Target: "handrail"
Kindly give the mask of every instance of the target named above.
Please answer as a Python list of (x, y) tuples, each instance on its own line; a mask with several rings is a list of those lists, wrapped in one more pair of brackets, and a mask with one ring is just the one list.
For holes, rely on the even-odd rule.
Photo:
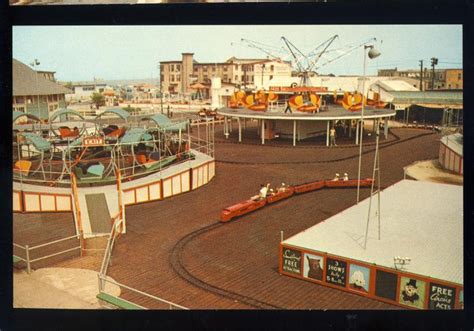
[(27, 249), (26, 248), (25, 246), (18, 245), (20, 244), (13, 243), (13, 246), (23, 249)]
[(72, 236), (60, 239), (50, 242), (42, 244), (35, 246), (29, 248), (30, 251), (35, 249), (47, 246), (60, 242), (75, 238), (78, 238), (78, 235), (74, 235)]
[(78, 199), (77, 184), (76, 177), (74, 173), (71, 173), (71, 181), (72, 193), (75, 207), (77, 224), (80, 238), (81, 242), (81, 255), (82, 257), (82, 252), (83, 246), (85, 249), (85, 246), (83, 240), (83, 233), (82, 222), (80, 206)]
[(52, 257), (69, 252), (73, 251), (77, 249), (81, 249), (81, 246), (76, 246), (78, 247), (75, 247), (59, 252), (48, 255), (34, 259), (32, 259), (31, 258), (30, 263), (34, 262), (48, 258)]
[(110, 279), (106, 276), (101, 276), (99, 273), (99, 277), (101, 281), (110, 283), (129, 290), (140, 294), (169, 305), (171, 310), (173, 306), (174, 307), (185, 310), (189, 310), (189, 308), (179, 305), (164, 299), (155, 296), (142, 291), (138, 290), (117, 282)]
[(28, 245), (23, 246), (15, 243), (12, 243), (14, 247), (22, 249), (25, 251), (26, 258), (24, 258), (17, 256), (20, 260), (26, 262), (27, 266), (27, 272), (30, 273), (31, 271), (31, 263), (46, 259), (52, 257), (69, 252), (74, 251), (72, 250), (80, 249), (82, 254), (82, 242), (79, 246), (71, 248), (45, 256), (39, 257), (35, 259), (30, 259), (30, 251), (40, 248), (52, 245), (68, 240), (76, 238), (80, 240), (80, 237), (77, 235), (67, 237), (31, 247)]

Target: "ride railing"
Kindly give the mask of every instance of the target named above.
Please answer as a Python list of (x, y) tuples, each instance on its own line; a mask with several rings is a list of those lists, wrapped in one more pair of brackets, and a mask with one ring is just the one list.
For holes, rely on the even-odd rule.
[[(113, 280), (109, 277), (108, 276), (99, 274), (98, 276), (99, 278), (99, 283), (101, 283), (101, 281), (104, 285), (107, 283), (118, 286), (134, 293), (151, 299), (157, 302), (165, 307), (168, 307), (169, 310), (176, 310), (174, 309), (183, 310), (189, 310), (189, 308), (180, 305), (164, 299), (145, 292), (139, 290), (120, 283)], [(148, 309), (149, 308), (143, 307), (144, 309)]]
[[(154, 139), (145, 142), (148, 144), (156, 144), (158, 149), (165, 149), (165, 142), (169, 141), (173, 139), (179, 141), (187, 143), (188, 151), (180, 150), (175, 154), (160, 158), (158, 167), (152, 167), (148, 168), (144, 165), (138, 163), (135, 159), (131, 165), (125, 166), (126, 163), (125, 158), (134, 157), (130, 150), (130, 144), (108, 143), (101, 146), (105, 149), (109, 150), (110, 156), (103, 161), (109, 160), (119, 166), (123, 179), (132, 178), (137, 175), (147, 175), (152, 173), (161, 171), (173, 164), (189, 161), (189, 158), (179, 158), (183, 153), (195, 151), (214, 157), (214, 132), (217, 121), (212, 120), (191, 124), (188, 132), (182, 132), (178, 139), (178, 135), (173, 135), (166, 133), (163, 140)], [(25, 171), (17, 170), (13, 171), (13, 179), (18, 182), (23, 183), (54, 186), (59, 185), (67, 186), (71, 185), (73, 170), (76, 165), (83, 160), (65, 159), (63, 154), (61, 161), (56, 155), (55, 159), (49, 157), (42, 161), (41, 165), (35, 164), (33, 169), (29, 169), (28, 173)], [(78, 149), (84, 147), (80, 146), (73, 146), (68, 153), (69, 157)], [(107, 179), (112, 172), (110, 167), (106, 164), (106, 168), (104, 175)], [(174, 162), (168, 162), (173, 158), (177, 158)], [(125, 153), (120, 152), (122, 150), (129, 150)], [(84, 160), (86, 162), (91, 160)]]
[[(28, 274), (31, 273), (33, 263), (71, 252), (77, 250), (81, 250), (82, 252), (83, 243), (79, 235), (75, 235), (41, 244), (34, 246), (24, 245), (24, 246), (14, 243), (13, 244), (14, 249), (20, 250), (25, 253), (22, 257), (20, 254), (14, 254), (14, 256), (17, 260), (22, 261), (26, 264)], [(32, 252), (41, 248), (51, 247), (72, 239), (79, 240), (79, 246), (76, 246), (56, 252), (49, 254), (37, 257), (33, 259), (31, 258)]]
[(188, 310), (188, 308), (182, 306), (169, 301), (150, 294), (128, 286), (120, 283), (113, 280), (107, 276), (108, 267), (112, 264), (112, 255), (115, 243), (120, 236), (122, 232), (122, 228), (125, 224), (120, 212), (112, 218), (113, 223), (112, 228), (110, 232), (105, 252), (100, 269), (98, 276), (99, 292), (104, 292), (107, 283), (109, 283), (126, 289), (132, 292), (152, 299), (160, 303), (165, 305), (170, 309), (177, 309)]

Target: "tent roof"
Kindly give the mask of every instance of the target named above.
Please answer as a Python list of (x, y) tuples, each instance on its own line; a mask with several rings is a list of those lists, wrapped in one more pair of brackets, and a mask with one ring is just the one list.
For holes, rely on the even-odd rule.
[(125, 120), (127, 120), (127, 119), (130, 115), (127, 111), (121, 108), (111, 108), (107, 109), (98, 115), (97, 115), (96, 119), (107, 113), (111, 113), (116, 115)]
[(175, 132), (180, 130), (185, 130), (187, 127), (187, 123), (186, 121), (182, 122), (173, 122), (166, 116), (162, 114), (155, 114), (153, 115), (142, 118), (142, 120), (151, 120), (155, 122), (159, 128), (168, 131)]
[(19, 118), (22, 116), (27, 116), (25, 117), (33, 119), (39, 121), (41, 120), (36, 116), (32, 114), (22, 112), (18, 111), (13, 111), (13, 122), (14, 122)]
[(142, 128), (132, 128), (128, 130), (127, 130), (124, 136), (121, 138), (120, 143), (123, 144), (133, 144), (141, 142), (143, 140), (151, 140), (151, 135), (147, 133), (147, 130)]
[(394, 91), (389, 93), (393, 96), (392, 100), (386, 100), (389, 102), (395, 104), (400, 104), (419, 105), (430, 108), (430, 107), (437, 108), (454, 108), (463, 109), (463, 92), (444, 91), (440, 92), (430, 91)]
[(81, 114), (76, 111), (69, 109), (59, 109), (50, 115), (49, 120), (51, 123), (55, 119), (62, 115), (68, 114), (72, 114), (79, 117), (83, 120), (85, 120), (85, 119)]

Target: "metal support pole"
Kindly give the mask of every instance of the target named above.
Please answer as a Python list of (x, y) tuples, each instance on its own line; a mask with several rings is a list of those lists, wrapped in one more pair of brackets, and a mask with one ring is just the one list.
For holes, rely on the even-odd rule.
[(238, 122), (239, 138), (239, 140), (237, 141), (241, 142), (242, 140), (242, 131), (241, 122), (240, 118), (237, 118)]
[(349, 126), (348, 124), (349, 132), (349, 138), (353, 137), (352, 136), (352, 120), (349, 120)]
[(360, 122), (361, 121), (357, 120), (356, 127), (356, 137), (355, 137), (356, 139), (355, 142), (357, 146), (359, 143), (359, 134)]
[[(380, 174), (379, 151), (379, 136), (380, 134), (379, 125), (377, 125), (376, 134), (376, 145), (374, 158), (373, 179), (370, 196), (367, 220), (365, 237), (364, 248), (365, 249), (367, 245), (368, 234), (368, 230), (370, 219), (371, 208), (372, 202), (372, 198), (374, 194), (374, 188), (376, 179), (378, 188), (376, 192), (378, 199), (378, 208), (376, 214), (378, 218), (378, 238), (380, 241)], [(377, 180), (375, 177), (375, 172), (377, 172)]]
[(229, 124), (230, 132), (234, 131), (233, 130), (233, 118), (231, 117), (229, 117), (229, 122), (230, 126)]
[(293, 146), (297, 145), (296, 144), (296, 122), (294, 119), (293, 124)]
[(300, 131), (301, 126), (301, 122), (298, 122), (297, 125), (297, 141), (299, 142), (301, 139), (301, 129)]
[(27, 273), (30, 274), (31, 272), (30, 258), (29, 253), (29, 245), (25, 245), (26, 258), (27, 268)]
[(330, 126), (330, 122), (328, 119), (327, 123), (327, 127), (326, 142), (326, 146), (329, 146), (329, 142)]
[(388, 127), (389, 123), (388, 118), (387, 116), (384, 120), (384, 136), (386, 140), (388, 137)]
[(357, 195), (357, 204), (359, 203), (360, 191), (360, 186), (361, 168), (362, 150), (362, 146), (364, 126), (364, 120), (365, 100), (364, 102), (365, 94), (365, 89), (366, 67), (366, 55), (365, 51), (366, 47), (364, 45), (364, 64), (363, 71), (362, 92), (362, 102), (361, 115), (359, 129), (360, 127), (359, 155), (358, 174)]
[(264, 128), (264, 121), (262, 118), (261, 123), (261, 141), (263, 145), (265, 141), (263, 140), (265, 139), (264, 136), (265, 135)]

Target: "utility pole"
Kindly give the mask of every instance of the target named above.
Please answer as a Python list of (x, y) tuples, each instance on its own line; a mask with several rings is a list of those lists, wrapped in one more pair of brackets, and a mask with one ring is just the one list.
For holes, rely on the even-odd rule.
[(435, 73), (435, 65), (439, 64), (438, 63), (438, 59), (436, 58), (431, 58), (432, 74), (432, 84), (431, 89), (434, 90)]
[(420, 91), (423, 91), (423, 60), (418, 61), (420, 62)]

